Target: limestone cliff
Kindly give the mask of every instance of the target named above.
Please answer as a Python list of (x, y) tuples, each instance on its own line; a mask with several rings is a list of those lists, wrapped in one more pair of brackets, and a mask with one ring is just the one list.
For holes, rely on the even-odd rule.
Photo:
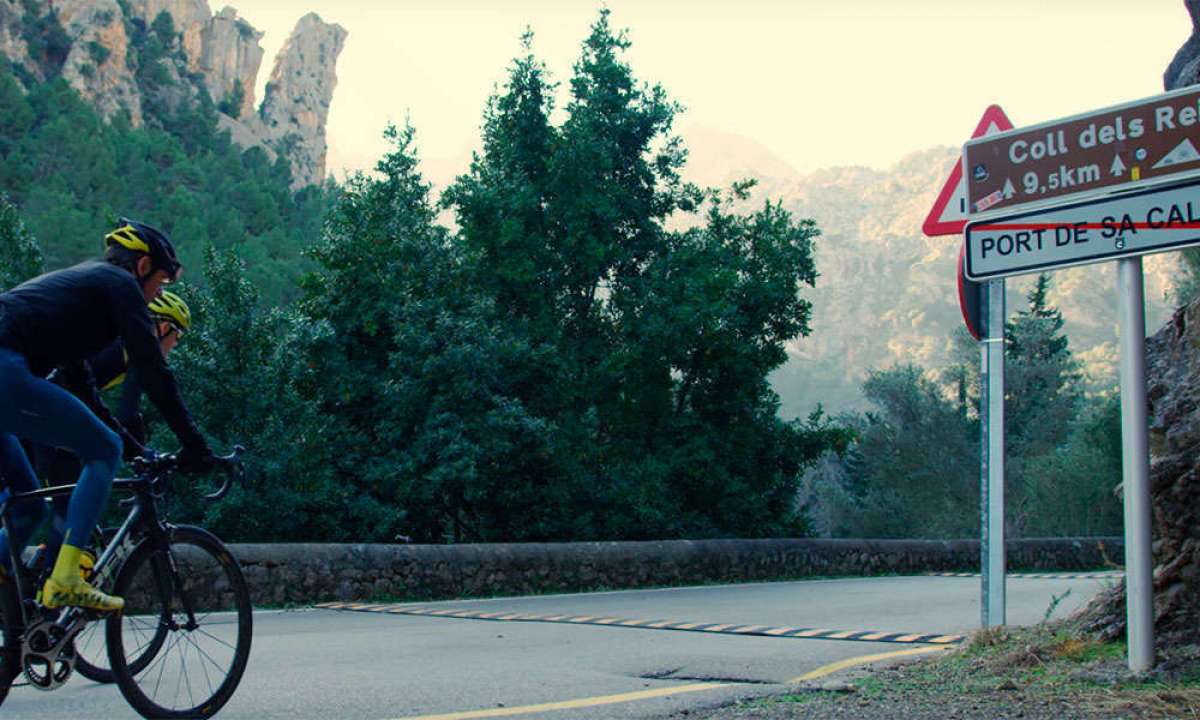
[(11, 61), (20, 65), (33, 73), (38, 80), (42, 79), (29, 55), (27, 43), (23, 37), (22, 28), (23, 9), (19, 0), (0, 0), (0, 54)]
[(116, 0), (57, 0), (58, 19), (72, 40), (69, 52), (61, 71), (63, 76), (81, 96), (95, 106), (103, 116), (110, 117), (124, 110), (129, 112), (131, 121), (137, 126), (142, 123), (142, 110), (139, 89), (133, 72), (126, 62), (128, 41), (121, 9)]
[(1193, 30), (1191, 36), (1177, 52), (1164, 74), (1164, 89), (1171, 90), (1200, 82), (1200, 0), (1185, 0), (1185, 5), (1191, 17)]
[[(335, 65), (348, 33), (339, 26), (326, 23), (313, 13), (301, 18), (276, 61), (269, 86), (261, 108), (256, 101), (255, 88), (264, 53), (260, 41), (263, 35), (228, 6), (214, 14), (205, 0), (42, 0), (29, 6), (21, 0), (0, 0), (0, 54), (19, 66), (17, 71), (38, 82), (60, 75), (107, 119), (125, 112), (135, 127), (147, 122), (147, 113), (162, 108), (173, 110), (205, 93), (220, 112), (219, 123), (240, 146), (263, 146), (271, 156), (282, 152), (291, 163), (296, 187), (323, 181), (325, 174), (325, 125), (336, 82)], [(174, 36), (166, 38), (165, 56), (155, 55), (150, 59), (132, 46), (155, 31), (155, 20), (165, 13), (170, 16)], [(28, 37), (36, 23), (38, 32), (51, 32), (50, 42), (39, 43), (40, 57), (32, 57)], [(156, 62), (152, 73), (139, 64)]]
[(325, 125), (336, 81), (335, 62), (344, 47), (347, 32), (339, 26), (325, 23), (313, 12), (301, 18), (276, 60), (259, 114), (260, 135), (276, 148), (294, 148), (289, 154), (297, 182), (312, 183), (320, 181), (324, 176), (326, 154)]

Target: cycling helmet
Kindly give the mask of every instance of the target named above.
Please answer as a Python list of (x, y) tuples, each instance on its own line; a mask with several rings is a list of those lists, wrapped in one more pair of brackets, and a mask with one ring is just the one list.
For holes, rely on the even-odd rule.
[(139, 222), (125, 218), (120, 218), (119, 227), (105, 236), (106, 247), (119, 246), (133, 251), (146, 253), (150, 256), (153, 269), (165, 271), (171, 281), (177, 279), (182, 268), (170, 239), (162, 232), (152, 227)]
[(188, 305), (178, 295), (164, 290), (160, 295), (149, 303), (149, 311), (153, 319), (167, 321), (180, 330), (187, 331), (191, 329), (191, 314)]

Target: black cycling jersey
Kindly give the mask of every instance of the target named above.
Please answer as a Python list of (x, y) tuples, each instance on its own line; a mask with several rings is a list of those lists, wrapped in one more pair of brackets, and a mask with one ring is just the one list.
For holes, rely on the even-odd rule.
[(0, 295), (0, 345), (22, 353), (34, 374), (43, 377), (59, 366), (90, 375), (92, 370), (79, 368), (88, 359), (120, 339), (130, 367), (137, 370), (143, 386), (171, 429), (185, 446), (207, 448), (206, 443), (188, 414), (172, 374), (163, 357), (141, 288), (132, 273), (102, 261), (90, 261), (32, 279)]

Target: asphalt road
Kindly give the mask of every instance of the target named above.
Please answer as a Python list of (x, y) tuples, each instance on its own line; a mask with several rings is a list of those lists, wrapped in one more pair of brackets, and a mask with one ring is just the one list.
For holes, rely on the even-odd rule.
[[(245, 679), (219, 718), (320, 718), (462, 720), (479, 717), (648, 718), (784, 690), (786, 684), (835, 662), (876, 654), (918, 651), (927, 645), (729, 634), (558, 622), (501, 621), (387, 613), (376, 607), (374, 613), (319, 609), (256, 612), (253, 650)], [(722, 586), (415, 604), (402, 606), (413, 611), (442, 610), (716, 624), (929, 634), (969, 633), (979, 623), (979, 582), (978, 578), (893, 577)], [(6, 718), (137, 718), (114, 686), (99, 686), (77, 676), (53, 694), (15, 687), (0, 712)], [(1109, 579), (1012, 579), (1008, 584), (1009, 624), (1030, 624), (1040, 621), (1052, 606), (1055, 618), (1077, 609)]]

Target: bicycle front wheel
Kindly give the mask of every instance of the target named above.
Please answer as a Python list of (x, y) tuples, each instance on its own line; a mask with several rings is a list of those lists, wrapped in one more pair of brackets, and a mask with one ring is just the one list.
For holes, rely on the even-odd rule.
[[(74, 640), (76, 655), (75, 670), (82, 676), (95, 682), (107, 684), (116, 682), (109, 663), (103, 622), (91, 622), (77, 634)], [(128, 663), (132, 674), (137, 675), (151, 662), (155, 654), (162, 648), (168, 633), (166, 627), (160, 625), (149, 641), (140, 643), (143, 651), (141, 657)], [(91, 549), (98, 558), (103, 549), (112, 539), (113, 531), (97, 528), (94, 534)], [(165, 575), (159, 579), (159, 601), (164, 612), (170, 597), (170, 588)], [(100, 587), (101, 590), (110, 591), (110, 587)], [(85, 576), (88, 581), (92, 578)]]
[[(110, 665), (121, 693), (137, 712), (148, 718), (207, 718), (214, 714), (229, 700), (241, 679), (248, 660), (252, 635), (252, 609), (248, 589), (237, 561), (216, 537), (198, 527), (170, 527), (166, 546), (149, 539), (136, 550), (118, 573), (113, 592), (125, 599), (125, 610), (109, 617), (105, 625)], [(146, 647), (161, 640), (161, 645), (151, 655)], [(149, 663), (138, 662), (149, 654)]]

